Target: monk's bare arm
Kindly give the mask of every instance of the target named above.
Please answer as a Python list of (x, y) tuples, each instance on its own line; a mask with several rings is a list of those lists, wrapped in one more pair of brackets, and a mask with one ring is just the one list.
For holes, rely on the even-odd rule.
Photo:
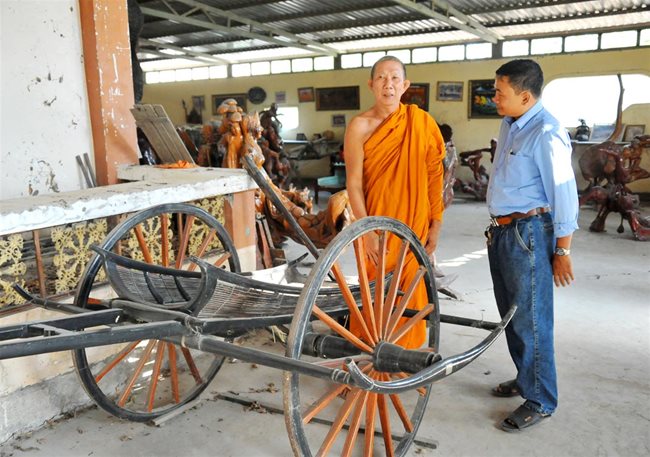
[(444, 173), (443, 160), (446, 152), (444, 142), (438, 128), (434, 122), (431, 133), (433, 137), (427, 155), (427, 164), (429, 195), (431, 214), (431, 218), (429, 232), (425, 248), (429, 254), (433, 253), (437, 247), (438, 239), (442, 223), (444, 207), (442, 191), (443, 187)]
[(366, 209), (363, 188), (363, 165), (364, 155), (363, 144), (365, 140), (366, 134), (367, 121), (360, 117), (354, 117), (346, 130), (344, 142), (344, 148), (346, 160), (346, 187), (355, 219), (359, 219), (368, 215)]

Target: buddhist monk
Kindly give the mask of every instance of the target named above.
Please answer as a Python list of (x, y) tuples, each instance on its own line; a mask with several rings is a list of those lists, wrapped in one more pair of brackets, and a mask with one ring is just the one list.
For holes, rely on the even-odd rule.
[[(346, 185), (354, 217), (358, 219), (368, 216), (388, 216), (402, 221), (414, 231), (430, 255), (434, 253), (438, 240), (444, 207), (442, 197), (443, 177), (444, 141), (436, 122), (428, 113), (413, 105), (405, 105), (400, 102), (401, 96), (409, 87), (404, 64), (394, 56), (385, 56), (376, 62), (371, 71), (368, 85), (376, 100), (371, 108), (352, 119), (346, 132), (344, 143), (346, 158)], [(408, 349), (420, 347), (426, 340), (426, 328), (423, 320), (397, 342)], [(378, 257), (378, 235), (373, 232), (365, 236), (368, 272), (373, 277)], [(405, 290), (418, 269), (417, 260), (410, 253), (401, 276), (400, 289)], [(422, 309), (428, 302), (425, 285), (422, 281), (408, 307), (415, 309)], [(386, 258), (387, 272), (395, 266), (400, 243), (395, 237), (391, 237)], [(361, 335), (359, 324), (352, 319), (350, 328), (356, 335)]]

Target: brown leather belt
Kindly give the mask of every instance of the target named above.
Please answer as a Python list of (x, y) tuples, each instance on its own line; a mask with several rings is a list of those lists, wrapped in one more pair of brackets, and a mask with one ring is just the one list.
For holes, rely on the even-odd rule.
[(511, 224), (513, 221), (545, 213), (550, 212), (550, 208), (546, 207), (541, 207), (539, 208), (535, 208), (525, 213), (517, 212), (512, 213), (507, 215), (499, 216), (491, 216), (491, 224), (494, 226), (502, 226)]

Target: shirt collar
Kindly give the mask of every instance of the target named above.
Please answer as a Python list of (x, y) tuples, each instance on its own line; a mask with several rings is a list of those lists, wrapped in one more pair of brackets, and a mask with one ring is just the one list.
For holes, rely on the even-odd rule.
[(522, 129), (526, 124), (531, 119), (538, 113), (542, 110), (543, 106), (541, 100), (538, 100), (536, 104), (532, 106), (529, 110), (516, 120), (513, 118), (508, 116), (505, 119), (508, 124), (512, 126), (514, 124), (518, 129)]

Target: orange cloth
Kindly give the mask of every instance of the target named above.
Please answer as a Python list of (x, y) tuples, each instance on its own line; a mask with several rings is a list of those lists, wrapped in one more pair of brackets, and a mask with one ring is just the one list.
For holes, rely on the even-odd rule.
[(198, 167), (197, 165), (184, 160), (178, 160), (177, 162), (162, 164), (155, 165), (155, 167), (160, 168), (172, 169), (181, 168), (193, 168)]
[[(410, 227), (425, 246), (427, 239), (432, 219), (441, 220), (444, 208), (442, 196), (445, 148), (443, 139), (436, 123), (430, 115), (416, 106), (400, 104), (400, 108), (384, 121), (364, 144), (363, 178), (365, 203), (368, 215), (388, 216), (399, 220)], [(407, 348), (419, 348), (426, 340), (426, 326), (423, 320), (397, 342)], [(400, 283), (400, 290), (405, 291), (418, 269), (417, 262), (413, 255), (408, 254)], [(390, 237), (386, 259), (387, 272), (395, 267), (401, 242), (395, 237)], [(422, 309), (428, 302), (425, 285), (421, 282), (410, 302), (410, 309)], [(362, 335), (358, 323), (351, 319), (351, 330), (357, 335)], [(374, 279), (374, 264), (367, 262), (368, 274)], [(402, 319), (397, 328), (407, 320)]]

